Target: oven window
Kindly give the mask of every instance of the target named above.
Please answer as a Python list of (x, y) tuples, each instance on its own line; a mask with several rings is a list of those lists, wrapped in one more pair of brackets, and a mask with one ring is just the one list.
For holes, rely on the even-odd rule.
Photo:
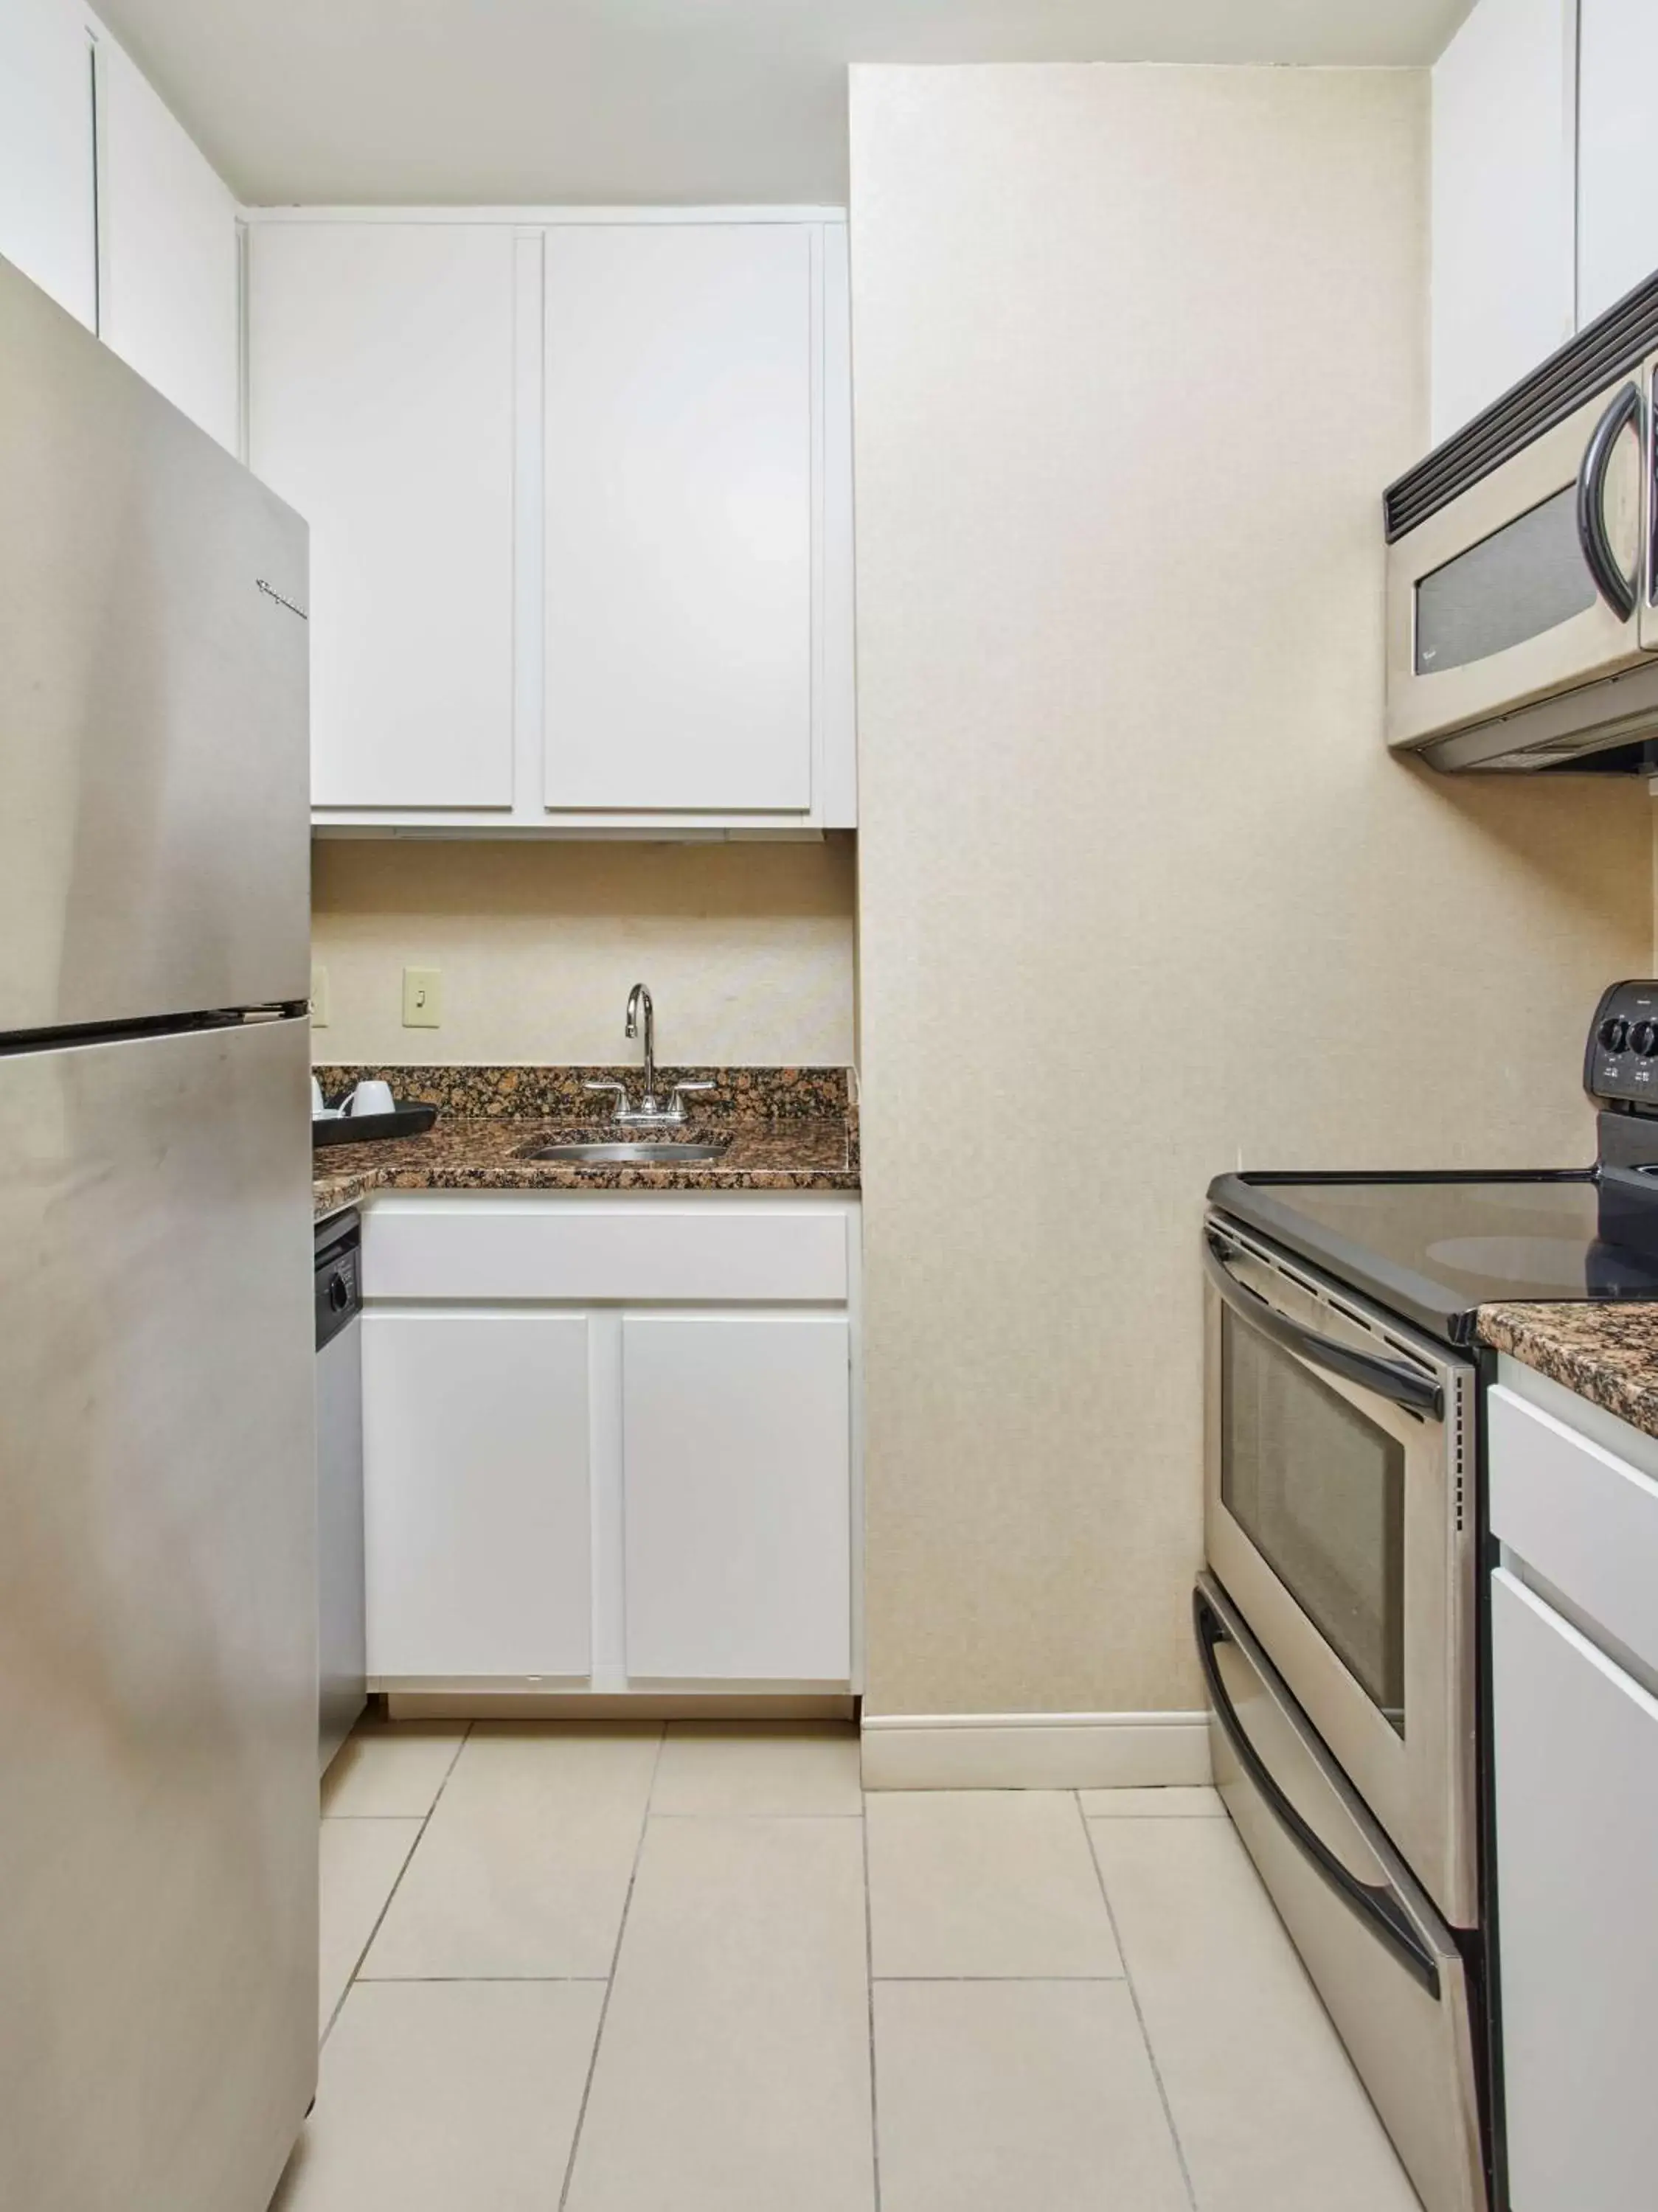
[(1570, 487), (1543, 502), (1417, 582), (1416, 591), (1415, 671), (1427, 675), (1471, 664), (1512, 647), (1586, 611), (1595, 604), (1596, 588), (1583, 557), (1577, 531), (1576, 488)]
[(1286, 1352), (1224, 1311), (1222, 1316), (1222, 1498), (1227, 1509), (1398, 1733), (1404, 1735), (1404, 1572), (1405, 1447)]

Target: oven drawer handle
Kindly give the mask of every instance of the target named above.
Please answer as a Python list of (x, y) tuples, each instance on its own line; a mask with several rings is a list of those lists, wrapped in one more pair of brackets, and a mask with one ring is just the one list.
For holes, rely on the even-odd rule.
[(1362, 1882), (1337, 1858), (1289, 1801), (1248, 1735), (1226, 1689), (1216, 1656), (1216, 1644), (1230, 1640), (1229, 1632), (1199, 1589), (1193, 1594), (1193, 1611), (1198, 1652), (1214, 1712), (1238, 1759), (1272, 1814), (1318, 1874), (1437, 2002), (1442, 1994), (1438, 1964), (1391, 1893)]
[(1408, 1366), (1350, 1348), (1277, 1312), (1265, 1299), (1239, 1280), (1225, 1263), (1228, 1248), (1211, 1232), (1205, 1236), (1204, 1258), (1206, 1273), (1220, 1297), (1244, 1322), (1305, 1360), (1408, 1409), (1441, 1421), (1444, 1414), (1444, 1393), (1438, 1381)]
[(1631, 381), (1616, 394), (1601, 416), (1586, 447), (1577, 482), (1576, 514), (1578, 532), (1584, 559), (1600, 593), (1620, 620), (1628, 621), (1636, 611), (1639, 586), (1623, 572), (1607, 532), (1605, 514), (1606, 484), (1614, 450), (1623, 432), (1633, 424), (1638, 428), (1642, 410), (1641, 388)]

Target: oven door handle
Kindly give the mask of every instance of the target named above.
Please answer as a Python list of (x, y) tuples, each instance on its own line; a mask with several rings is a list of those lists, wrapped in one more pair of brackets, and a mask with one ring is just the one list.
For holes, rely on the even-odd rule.
[(1210, 1231), (1204, 1238), (1204, 1261), (1208, 1278), (1222, 1301), (1247, 1325), (1310, 1364), (1346, 1379), (1401, 1407), (1437, 1420), (1444, 1419), (1444, 1394), (1439, 1381), (1409, 1366), (1352, 1349), (1277, 1311), (1269, 1302), (1239, 1280), (1226, 1264), (1228, 1248)]
[(1639, 588), (1621, 569), (1606, 528), (1605, 512), (1606, 482), (1617, 441), (1628, 427), (1641, 427), (1642, 398), (1639, 385), (1633, 382), (1625, 385), (1613, 398), (1596, 425), (1584, 453), (1576, 487), (1577, 529), (1583, 556), (1599, 592), (1621, 622), (1629, 620), (1637, 608)]
[(1341, 1862), (1308, 1823), (1285, 1794), (1247, 1734), (1226, 1688), (1216, 1656), (1216, 1644), (1230, 1639), (1228, 1631), (1199, 1589), (1193, 1592), (1193, 1613), (1198, 1652), (1214, 1714), (1239, 1761), (1275, 1818), (1328, 1887), (1333, 1890), (1436, 2002), (1442, 1995), (1438, 1962), (1389, 1891), (1364, 1883)]

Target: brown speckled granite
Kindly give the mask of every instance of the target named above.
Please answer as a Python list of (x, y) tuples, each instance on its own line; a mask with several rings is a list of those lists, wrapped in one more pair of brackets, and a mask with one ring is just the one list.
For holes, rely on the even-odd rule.
[[(441, 1118), (430, 1131), (405, 1139), (326, 1148), (314, 1157), (314, 1212), (319, 1218), (385, 1189), (858, 1191), (859, 1176), (856, 1116), (844, 1071), (712, 1070), (719, 1088), (693, 1099), (696, 1120), (682, 1128), (652, 1133), (614, 1127), (606, 1103), (580, 1091), (580, 1083), (608, 1069), (319, 1068), (317, 1074), (331, 1100), (366, 1076), (389, 1080), (398, 1098), (437, 1103)], [(624, 1166), (533, 1161), (522, 1155), (540, 1146), (559, 1142), (633, 1140), (655, 1134), (676, 1141), (729, 1141), (720, 1160), (704, 1164)], [(637, 1069), (618, 1070), (635, 1095), (639, 1086)], [(692, 1071), (661, 1071), (667, 1080)]]
[[(445, 1115), (532, 1115), (574, 1122), (607, 1118), (611, 1105), (582, 1087), (589, 1080), (624, 1080), (633, 1099), (643, 1087), (640, 1066), (631, 1065), (561, 1066), (530, 1065), (316, 1066), (313, 1071), (329, 1103), (334, 1103), (362, 1079), (385, 1079), (400, 1101), (435, 1103)], [(850, 1085), (845, 1069), (664, 1066), (656, 1070), (657, 1092), (665, 1099), (676, 1080), (707, 1081), (714, 1090), (695, 1095), (692, 1103), (699, 1118), (733, 1115), (765, 1119), (845, 1115)]]
[(1479, 1341), (1515, 1358), (1648, 1434), (1658, 1437), (1658, 1304), (1584, 1303), (1486, 1305), (1478, 1310), (1477, 1331)]

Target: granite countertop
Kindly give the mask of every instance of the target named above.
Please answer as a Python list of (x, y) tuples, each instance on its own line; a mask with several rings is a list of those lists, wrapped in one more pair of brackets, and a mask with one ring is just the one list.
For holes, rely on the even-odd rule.
[(1648, 1434), (1658, 1437), (1658, 1304), (1592, 1302), (1484, 1306), (1478, 1313), (1478, 1334), (1480, 1342), (1508, 1354)]
[[(318, 1219), (383, 1190), (811, 1190), (856, 1193), (860, 1186), (856, 1119), (844, 1070), (661, 1070), (659, 1091), (678, 1079), (709, 1080), (715, 1089), (691, 1101), (695, 1117), (681, 1127), (652, 1133), (615, 1127), (606, 1105), (582, 1090), (582, 1080), (626, 1077), (631, 1095), (639, 1086), (637, 1069), (469, 1068), (320, 1068), (315, 1072), (331, 1101), (369, 1076), (388, 1080), (399, 1101), (435, 1103), (441, 1116), (432, 1129), (411, 1138), (324, 1148), (314, 1159), (314, 1212)], [(601, 1164), (537, 1161), (523, 1156), (540, 1146), (572, 1141), (630, 1141), (654, 1134), (677, 1142), (721, 1142), (726, 1147), (717, 1162), (668, 1165)]]

